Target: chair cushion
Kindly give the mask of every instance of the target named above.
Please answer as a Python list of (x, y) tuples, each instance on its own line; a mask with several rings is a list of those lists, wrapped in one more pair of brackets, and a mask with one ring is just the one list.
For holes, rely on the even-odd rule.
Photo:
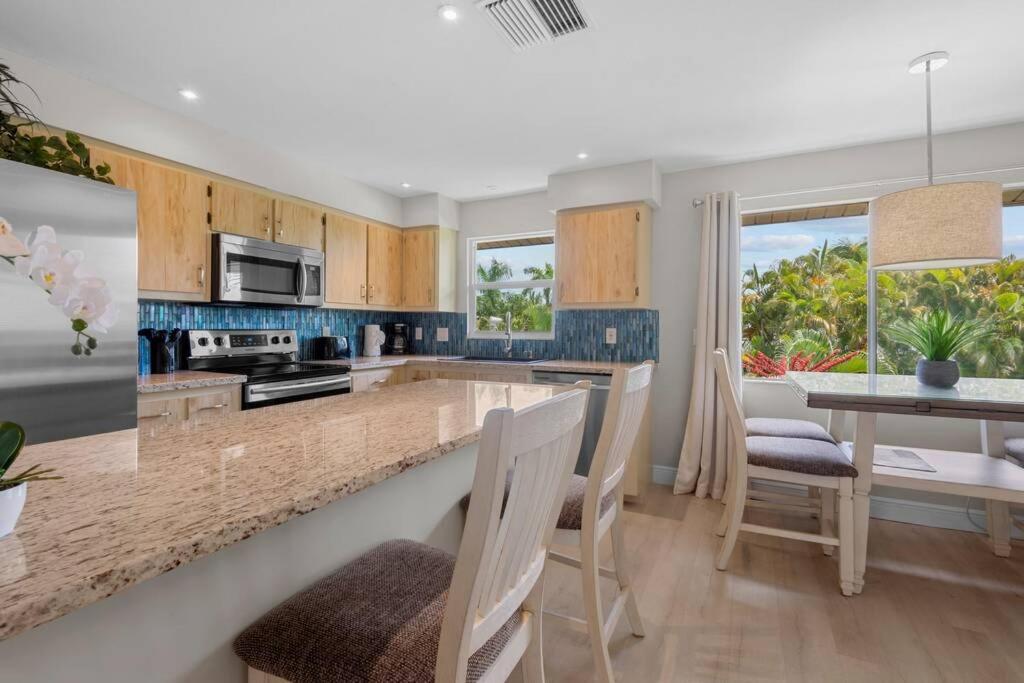
[[(433, 681), (442, 620), (456, 557), (439, 549), (408, 540), (392, 540), (378, 546), (337, 571), (284, 601), (247, 628), (234, 642), (234, 652), (251, 667), (296, 683), (320, 683), (326, 681), (408, 683)], [(496, 659), (521, 622), (519, 611), (469, 659), (468, 680), (477, 680)]]
[(812, 475), (843, 477), (855, 477), (859, 474), (844, 452), (837, 445), (819, 440), (762, 436), (746, 437), (746, 446), (748, 454), (748, 462), (753, 465)]
[(1011, 438), (1005, 440), (1005, 447), (1007, 454), (1020, 459), (1024, 459), (1024, 438)]
[(805, 420), (777, 418), (747, 418), (745, 422), (747, 436), (784, 437), (818, 440), (832, 443), (836, 443), (828, 431), (816, 423)]
[[(580, 475), (573, 474), (570, 478), (564, 502), (556, 525), (558, 529), (573, 530), (580, 530), (582, 526), (582, 520), (587, 478)], [(614, 492), (610, 492), (602, 498), (600, 511), (603, 515), (615, 502)], [(504, 496), (502, 504), (502, 515), (510, 493), (512, 478), (511, 470), (506, 479)], [(468, 509), (471, 496), (468, 494), (461, 499), (460, 505), (465, 513)]]

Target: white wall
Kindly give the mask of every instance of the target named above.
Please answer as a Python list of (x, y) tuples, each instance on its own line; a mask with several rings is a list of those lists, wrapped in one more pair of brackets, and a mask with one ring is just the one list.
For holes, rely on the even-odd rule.
[[(52, 125), (174, 161), (396, 225), (402, 221), (400, 198), (346, 177), (331, 168), (314, 165), (303, 159), (291, 157), (172, 112), (154, 106), (120, 92), (51, 68), (41, 63), (4, 50), (0, 55), (18, 77), (37, 91), (42, 104), (34, 104), (30, 93), (23, 96), (40, 119)], [(274, 130), (267, 135), (280, 135), (282, 131)]]
[(550, 207), (557, 210), (598, 205), (642, 201), (655, 208), (662, 203), (662, 175), (653, 160), (637, 162), (550, 175), (547, 182), (547, 192)]

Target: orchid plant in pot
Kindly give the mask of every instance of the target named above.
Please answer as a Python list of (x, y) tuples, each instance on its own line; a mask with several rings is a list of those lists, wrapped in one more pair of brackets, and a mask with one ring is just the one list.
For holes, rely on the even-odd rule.
[(887, 334), (893, 341), (904, 344), (919, 352), (923, 357), (917, 361), (916, 376), (920, 384), (940, 388), (952, 388), (960, 379), (959, 367), (954, 357), (959, 351), (983, 338), (988, 332), (988, 326), (980, 321), (962, 319), (945, 311), (935, 311), (907, 321), (896, 321)]
[(0, 537), (6, 536), (14, 529), (25, 503), (28, 482), (32, 481), (55, 480), (63, 478), (52, 474), (55, 468), (43, 468), (37, 464), (30, 467), (13, 476), (7, 476), (8, 472), (18, 457), (25, 443), (25, 432), (18, 424), (10, 422), (0, 422)]

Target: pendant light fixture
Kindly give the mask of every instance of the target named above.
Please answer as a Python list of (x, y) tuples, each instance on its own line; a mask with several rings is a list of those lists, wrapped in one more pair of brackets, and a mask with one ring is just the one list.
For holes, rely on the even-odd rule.
[(908, 67), (911, 74), (925, 74), (926, 106), (928, 185), (881, 196), (871, 201), (869, 207), (869, 267), (878, 270), (922, 270), (977, 265), (998, 261), (1002, 256), (1002, 185), (996, 182), (965, 182), (934, 184), (931, 93), (931, 73), (949, 62), (949, 54), (945, 52), (932, 52), (914, 59)]

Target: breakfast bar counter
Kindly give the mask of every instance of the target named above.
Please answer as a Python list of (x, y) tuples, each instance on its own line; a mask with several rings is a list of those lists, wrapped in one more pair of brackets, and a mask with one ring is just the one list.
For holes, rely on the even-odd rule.
[[(189, 680), (226, 680), (242, 674), (230, 654), (230, 638), (244, 625), (230, 619), (248, 619), (392, 533), (429, 541), (443, 536), (456, 545), (462, 522), (455, 501), (469, 489), (483, 416), (496, 407), (527, 407), (560, 392), (559, 387), (434, 379), (361, 394), (351, 394), (234, 413), (218, 418), (110, 433), (26, 447), (19, 462), (57, 467), (65, 480), (30, 484), (27, 504), (15, 532), (0, 541), (0, 640), (0, 659), (9, 674), (34, 651), (73, 648), (59, 638), (81, 638), (83, 626), (97, 638), (97, 647), (138, 648), (154, 625), (131, 620), (149, 618), (156, 606), (195, 614), (160, 617), (175, 634), (168, 643), (144, 641), (172, 662), (163, 678), (150, 652), (151, 680), (176, 680), (187, 670)], [(215, 655), (182, 653), (192, 627), (206, 632)], [(60, 629), (63, 622), (79, 618), (74, 629)], [(143, 614), (131, 604), (151, 600)], [(217, 676), (193, 673), (211, 665)], [(117, 638), (119, 628), (126, 642), (118, 645), (107, 640)], [(322, 512), (285, 524), (322, 507)], [(46, 680), (62, 679), (53, 669)], [(211, 614), (200, 614), (208, 603)]]

